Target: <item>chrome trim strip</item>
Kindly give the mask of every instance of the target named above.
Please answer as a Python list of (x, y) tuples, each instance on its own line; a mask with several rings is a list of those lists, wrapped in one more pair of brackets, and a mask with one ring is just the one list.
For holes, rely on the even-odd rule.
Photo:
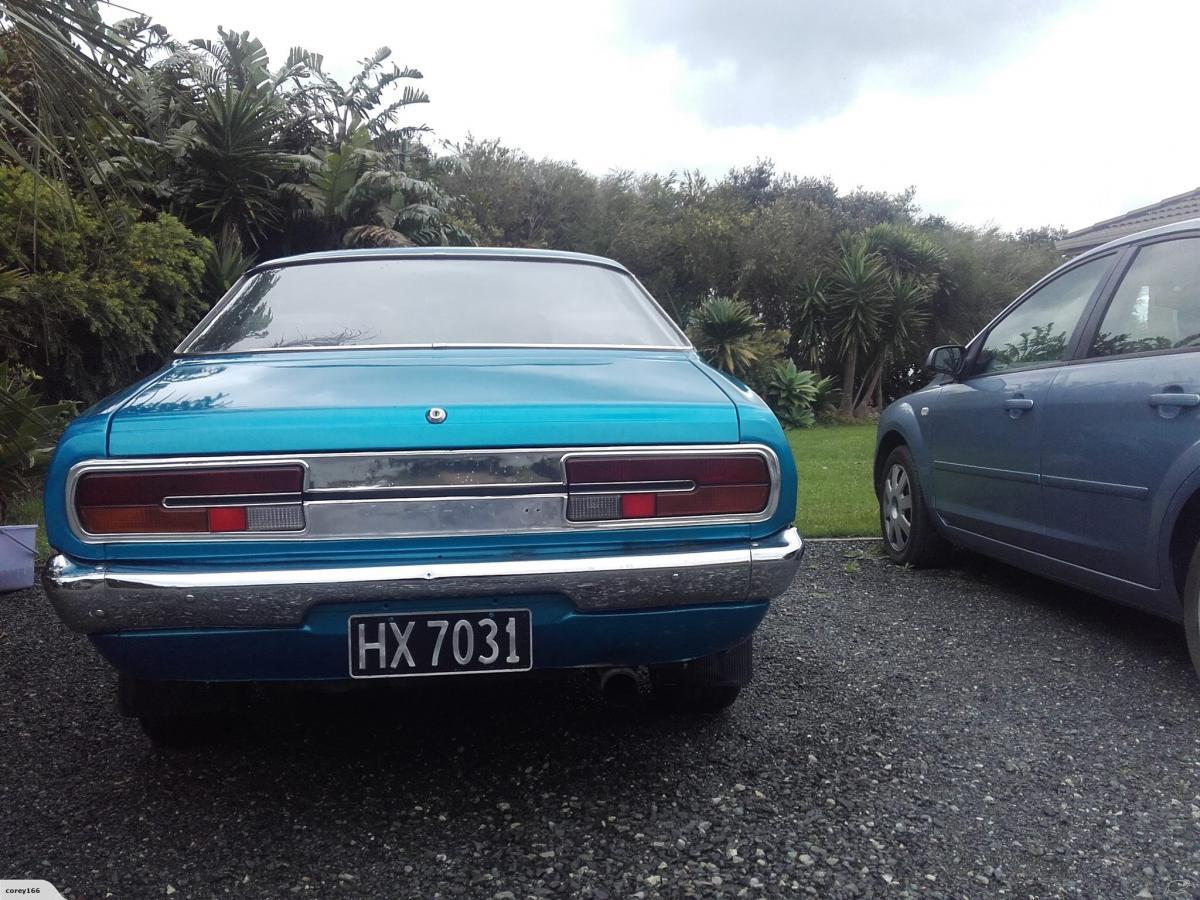
[[(769, 446), (756, 444), (713, 445), (620, 446), (525, 449), (438, 450), (201, 457), (90, 460), (75, 464), (68, 473), (65, 492), (67, 519), (76, 538), (85, 544), (225, 542), (229, 541), (362, 540), (425, 536), (485, 534), (514, 531), (561, 532), (756, 523), (770, 519), (779, 504), (780, 468), (778, 457)], [(296, 464), (304, 469), (304, 506), (307, 526), (303, 531), (226, 533), (94, 535), (85, 531), (77, 516), (74, 497), (79, 478), (92, 471), (132, 471), (186, 468), (223, 468), (266, 464)], [(566, 462), (574, 457), (689, 456), (754, 454), (765, 458), (772, 484), (766, 509), (756, 514), (572, 522), (566, 518)], [(529, 487), (529, 493), (456, 494), (456, 489), (492, 486)], [(372, 497), (372, 493), (400, 489), (422, 491), (422, 497)], [(360, 519), (358, 523), (329, 510), (340, 503), (351, 508)], [(352, 491), (363, 493), (362, 499), (322, 498), (322, 493)]]
[(318, 604), (362, 601), (413, 602), (442, 597), (554, 594), (566, 596), (581, 611), (652, 608), (715, 603), (735, 603), (771, 599), (786, 590), (799, 566), (804, 546), (794, 527), (743, 546), (579, 557), (268, 570), (150, 570), (106, 564), (82, 564), (59, 554), (48, 561), (41, 578), (47, 594), (68, 628), (87, 633), (144, 629), (214, 627), (293, 627), (302, 624), (310, 609)]
[(546, 343), (428, 343), (392, 344), (309, 345), (214, 351), (199, 351), (177, 350), (176, 354), (190, 358), (199, 358), (237, 355), (300, 352), (374, 350), (428, 350), (451, 349), (530, 349), (605, 350), (671, 352), (691, 352), (691, 346), (674, 345), (589, 344)]
[(1041, 474), (1040, 479), (1043, 486), (1059, 488), (1089, 493), (1097, 493), (1111, 495), (1129, 499), (1144, 500), (1149, 496), (1150, 490), (1147, 486), (1130, 485)]
[(308, 539), (353, 540), (359, 538), (414, 537), (435, 537), (456, 534), (494, 534), (551, 532), (564, 530), (566, 493), (542, 493), (537, 494), (488, 496), (408, 497), (350, 500), (315, 500), (304, 503), (306, 526), (303, 536)]
[(380, 490), (404, 488), (470, 487), (527, 485), (533, 487), (565, 484), (561, 450), (516, 450), (483, 448), (469, 450), (401, 451), (313, 454), (304, 490), (313, 492), (327, 490)]
[(1039, 483), (1040, 477), (1038, 473), (989, 467), (939, 460), (934, 460), (933, 465), (934, 469), (942, 471), (988, 478), (1034, 484)]
[(287, 504), (299, 504), (302, 500), (302, 492), (279, 492), (275, 493), (208, 495), (189, 495), (169, 496), (162, 499), (162, 507), (175, 508)]

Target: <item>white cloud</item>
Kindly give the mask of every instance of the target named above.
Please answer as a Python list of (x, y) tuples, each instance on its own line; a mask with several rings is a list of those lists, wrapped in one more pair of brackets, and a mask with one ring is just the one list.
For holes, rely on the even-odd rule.
[(670, 30), (660, 22), (650, 40), (630, 40), (624, 9), (614, 0), (585, 4), (532, 0), (504, 3), (465, 0), (452, 4), (343, 3), (332, 16), (328, 5), (268, 0), (252, 3), (218, 0), (186, 5), (170, 0), (135, 0), (179, 37), (212, 36), (220, 23), (252, 31), (280, 58), (293, 43), (321, 52), (341, 73), (381, 43), (393, 47), (396, 61), (423, 69), (433, 103), (414, 112), (446, 138), (498, 137), (535, 155), (574, 159), (593, 172), (625, 167), (653, 172), (696, 167), (712, 175), (769, 155), (780, 169), (808, 175), (831, 175), (841, 187), (898, 190), (915, 184), (921, 207), (959, 221), (1017, 227), (1048, 223), (1079, 227), (1200, 184), (1195, 149), (1200, 133), (1194, 110), (1194, 36), (1200, 28), (1200, 4), (1146, 0), (1133, 7), (1118, 0), (1071, 6), (1058, 17), (1029, 20), (1013, 50), (964, 71), (960, 55), (949, 54), (944, 84), (923, 75), (918, 85), (887, 64), (888, 53), (868, 65), (856, 56), (845, 76), (857, 85), (822, 118), (791, 126), (796, 117), (753, 117), (785, 124), (715, 126), (694, 101), (704, 76), (662, 37)]

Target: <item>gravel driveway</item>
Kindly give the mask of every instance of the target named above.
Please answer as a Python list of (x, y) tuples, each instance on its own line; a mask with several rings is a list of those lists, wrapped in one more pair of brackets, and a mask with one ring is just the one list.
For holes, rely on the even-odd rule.
[(1200, 894), (1200, 692), (1178, 627), (969, 556), (943, 572), (903, 571), (871, 557), (869, 543), (813, 544), (791, 594), (775, 605), (758, 639), (757, 678), (730, 714), (708, 722), (660, 717), (646, 707), (615, 709), (600, 703), (586, 678), (516, 684), (483, 680), (414, 686), (415, 692), (300, 702), (274, 698), (255, 727), (192, 755), (157, 752), (111, 708), (114, 677), (82, 639), (63, 630), (38, 591), (0, 598), (0, 877), (45, 877), (71, 897), (638, 897), (737, 896), (904, 897), (1191, 897)]

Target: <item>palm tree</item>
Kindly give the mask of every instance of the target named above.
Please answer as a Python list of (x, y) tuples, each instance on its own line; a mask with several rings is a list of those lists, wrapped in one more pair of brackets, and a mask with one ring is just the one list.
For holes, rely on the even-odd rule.
[(218, 29), (219, 41), (191, 40), (192, 55), (182, 59), (190, 85), (194, 85), (199, 102), (184, 112), (185, 123), (172, 133), (183, 174), (176, 183), (182, 208), (194, 212), (190, 219), (210, 233), (235, 233), (256, 247), (283, 222), (284, 210), (278, 187), (299, 172), (300, 163), (288, 150), (304, 142), (293, 133), (308, 127), (285, 86), (298, 83), (311, 76), (313, 55), (294, 47), (282, 68), (272, 71), (265, 46), (247, 33)]
[(328, 146), (338, 146), (361, 128), (365, 128), (379, 148), (399, 155), (402, 166), (407, 166), (407, 157), (411, 144), (420, 133), (428, 131), (428, 127), (423, 125), (396, 126), (400, 115), (411, 105), (429, 103), (429, 94), (411, 85), (405, 85), (398, 98), (391, 99), (388, 92), (401, 81), (424, 78), (418, 69), (394, 65), (389, 69), (384, 65), (391, 55), (390, 47), (382, 47), (361, 61), (360, 71), (353, 76), (345, 87), (322, 70), (318, 57), (314, 69), (320, 88), (310, 92), (308, 98)]
[(743, 302), (725, 297), (713, 297), (702, 302), (692, 317), (691, 328), (693, 340), (699, 353), (714, 366), (735, 375), (746, 375), (760, 357), (758, 344), (763, 327), (750, 308)]
[(874, 398), (878, 408), (882, 406), (883, 371), (891, 361), (912, 356), (919, 348), (931, 318), (930, 301), (943, 279), (948, 259), (945, 249), (927, 236), (907, 226), (884, 222), (870, 227), (863, 232), (864, 243), (887, 265), (888, 301), (879, 327), (879, 338), (873, 350), (871, 363), (854, 400), (853, 409), (856, 416), (863, 413), (868, 402)]
[(828, 334), (843, 358), (842, 390), (838, 412), (843, 415), (851, 415), (854, 410), (855, 391), (859, 355), (869, 350), (878, 337), (888, 296), (887, 269), (881, 258), (870, 250), (863, 236), (843, 236), (839, 242), (839, 250), (831, 261), (828, 279), (829, 315)]
[(822, 272), (801, 279), (792, 306), (792, 324), (786, 351), (787, 356), (791, 358), (802, 357), (806, 364), (813, 368), (818, 367), (827, 350), (826, 326), (829, 309), (829, 299), (826, 293), (827, 281)]
[(910, 227), (889, 222), (882, 222), (868, 228), (862, 233), (867, 245), (884, 259), (890, 269), (895, 272), (926, 276), (940, 279), (947, 265), (948, 255), (943, 247), (926, 235)]
[[(454, 229), (444, 218), (445, 197), (430, 183), (410, 176), (395, 167), (384, 152), (376, 149), (366, 128), (359, 128), (335, 149), (314, 151), (301, 161), (308, 178), (305, 183), (280, 185), (281, 190), (300, 199), (303, 203), (294, 214), (299, 221), (307, 220), (317, 228), (319, 244), (326, 248), (341, 246), (396, 246), (450, 242), (444, 237)], [(458, 243), (469, 242), (465, 235), (455, 234)]]
[(90, 188), (93, 177), (103, 181), (112, 174), (106, 164), (113, 153), (129, 153), (134, 149), (121, 120), (128, 98), (124, 88), (124, 78), (138, 61), (127, 36), (101, 20), (96, 4), (66, 0), (0, 0), (0, 39), (7, 64), (0, 90), (0, 151), (11, 164), (32, 171), (50, 171), (58, 177)]
[(905, 357), (918, 349), (931, 316), (929, 302), (933, 289), (932, 281), (917, 275), (900, 273), (889, 275), (887, 303), (880, 323), (879, 338), (873, 361), (855, 399), (853, 408), (856, 415), (861, 413), (869, 400), (873, 398), (881, 407), (882, 376), (888, 361)]

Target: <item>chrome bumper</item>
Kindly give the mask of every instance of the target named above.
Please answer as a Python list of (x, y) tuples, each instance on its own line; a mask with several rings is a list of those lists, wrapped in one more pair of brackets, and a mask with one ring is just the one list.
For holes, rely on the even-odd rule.
[(249, 570), (153, 570), (104, 564), (84, 565), (60, 555), (49, 560), (43, 573), (43, 585), (58, 614), (69, 628), (83, 633), (201, 627), (287, 627), (301, 624), (312, 606), (325, 603), (530, 594), (566, 595), (582, 612), (767, 600), (786, 591), (800, 563), (804, 544), (794, 527), (743, 548), (527, 560), (307, 569)]

